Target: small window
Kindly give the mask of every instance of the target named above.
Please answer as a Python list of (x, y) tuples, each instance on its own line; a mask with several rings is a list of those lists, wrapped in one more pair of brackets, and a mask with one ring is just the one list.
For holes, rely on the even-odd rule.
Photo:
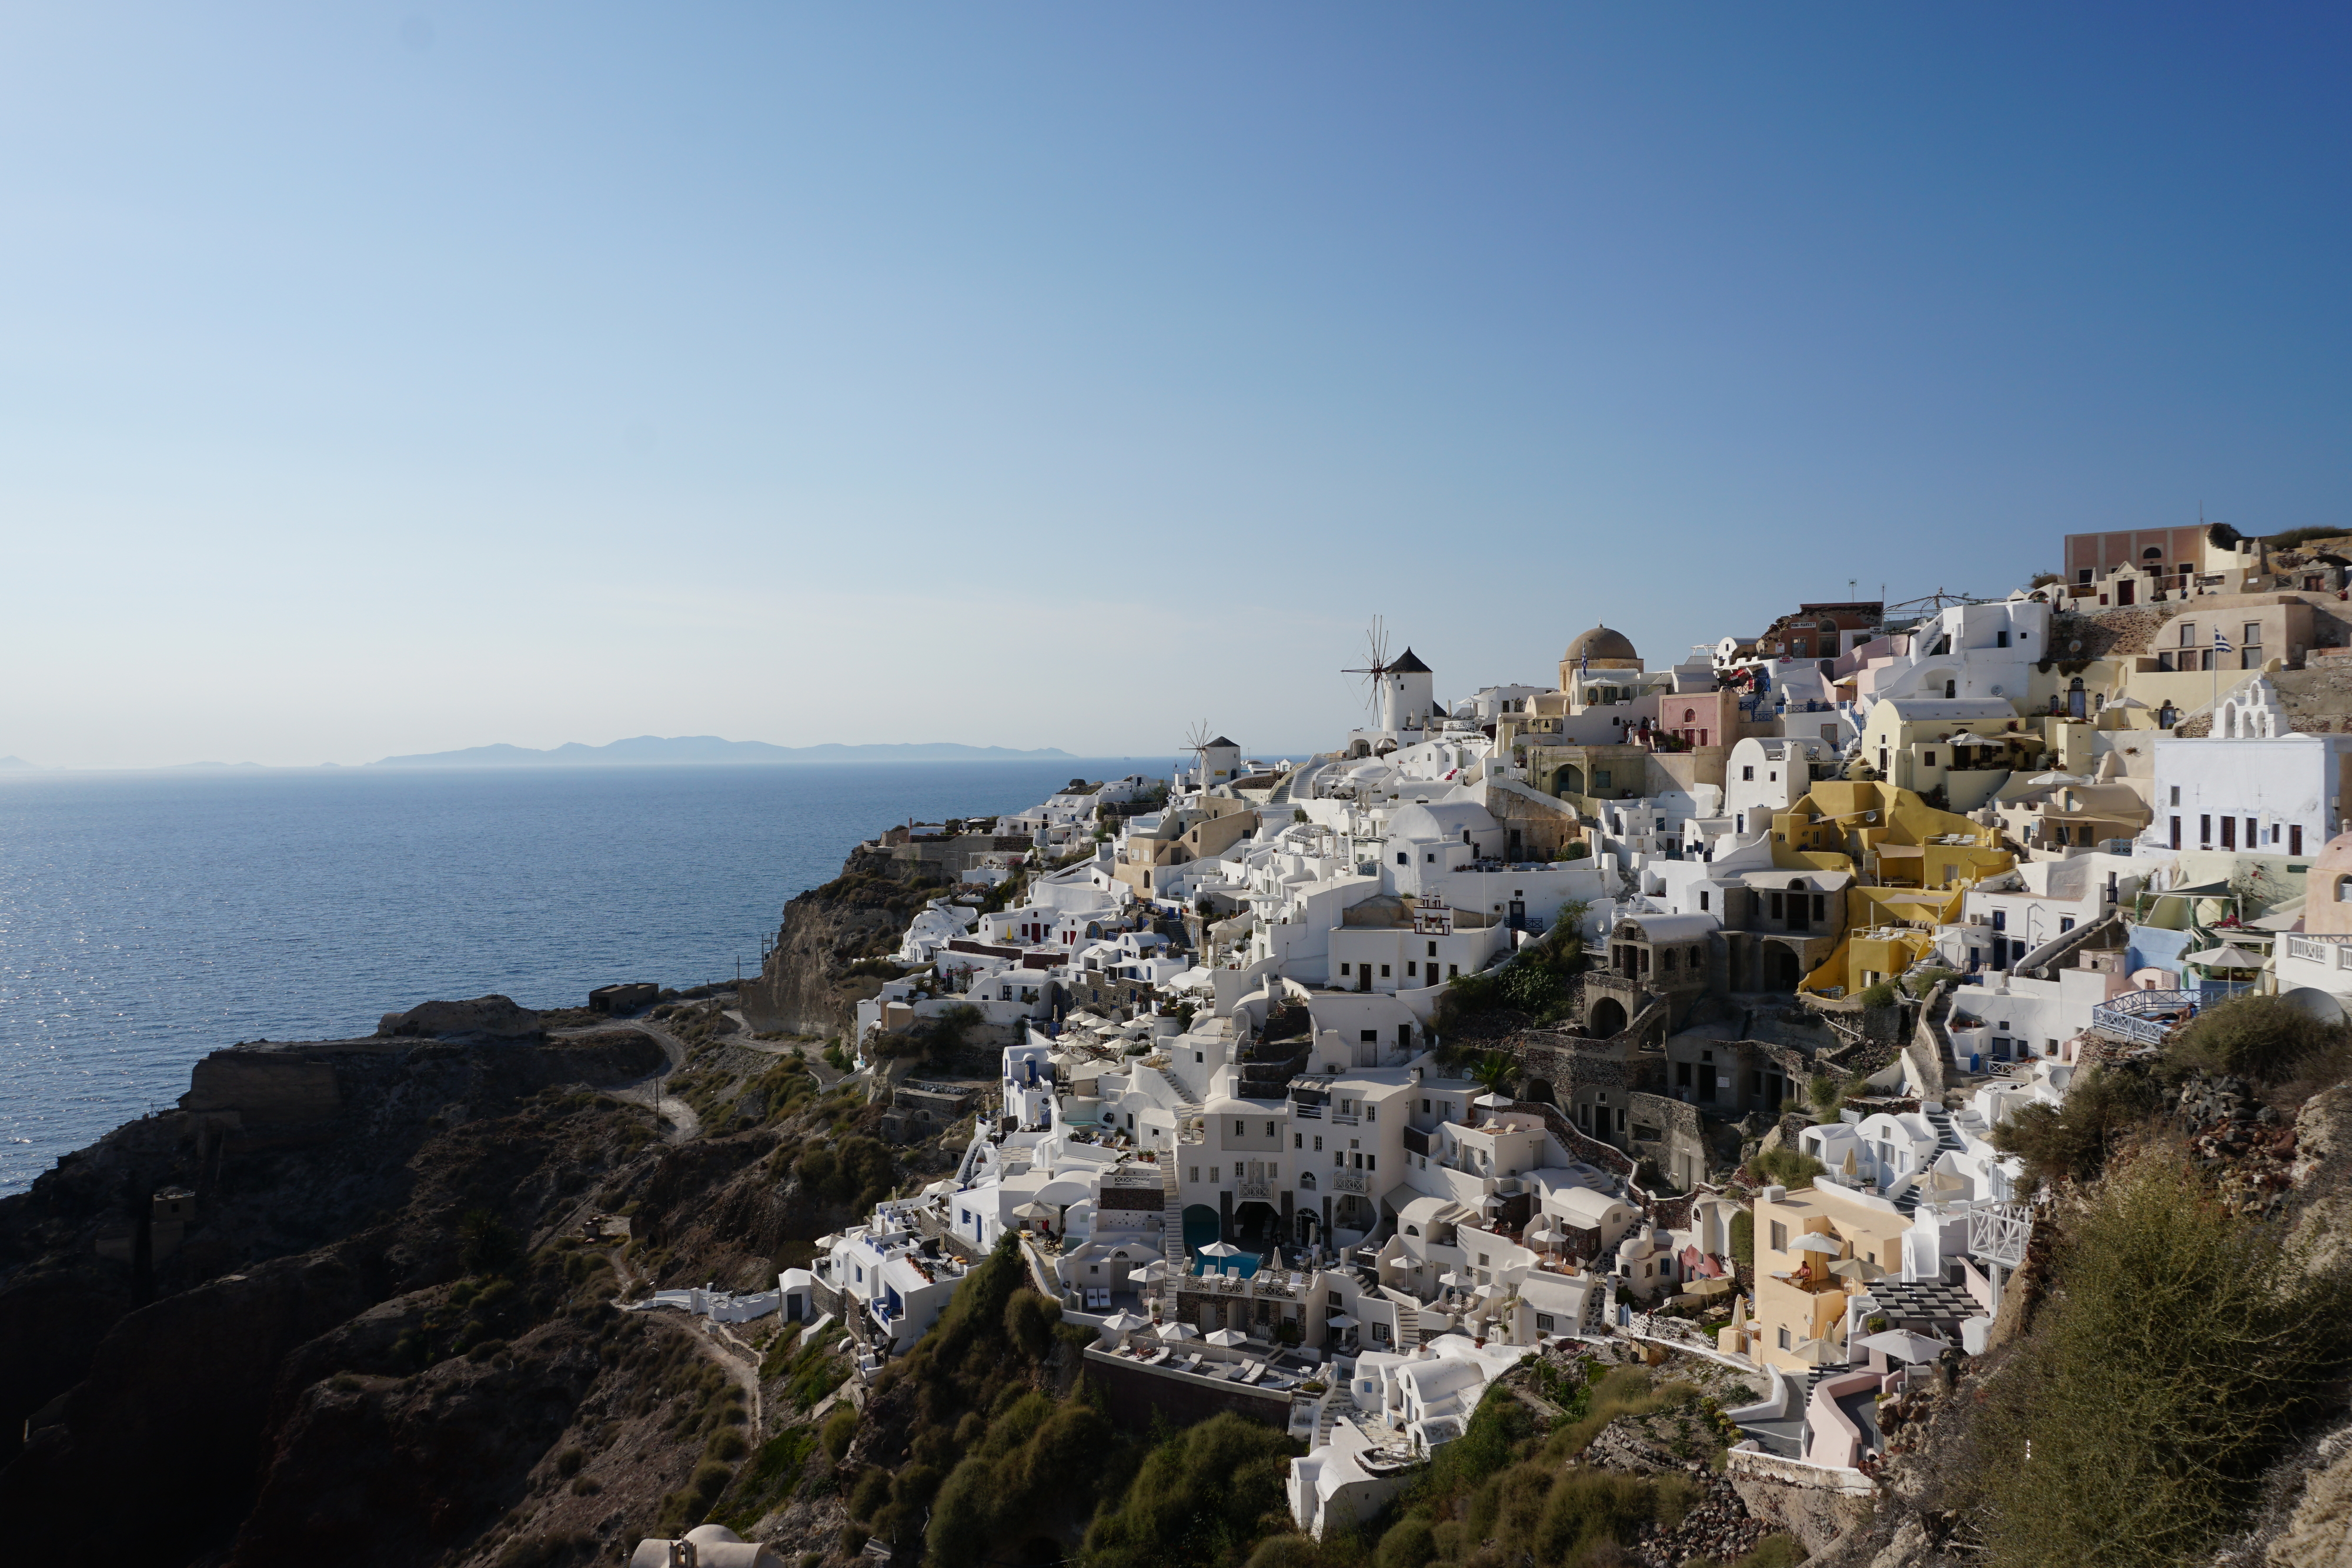
[(1339, 967), (1341, 975), (1345, 976), (1352, 973), (1351, 964), (1343, 961)]
[(1770, 1249), (1775, 1251), (1787, 1251), (1789, 1238), (1785, 1222), (1772, 1221), (1769, 1228)]
[(1399, 865), (1409, 865), (1409, 854), (1405, 852), (1397, 852), (1396, 862)]
[(1555, 1318), (1550, 1314), (1538, 1312), (1535, 1317), (1537, 1330), (1540, 1333), (1551, 1333), (1557, 1331)]
[(1783, 1351), (1791, 1349), (1790, 1332), (1785, 1325), (1777, 1330), (1777, 1347)]
[(1755, 768), (1751, 766), (1742, 766), (1742, 781), (1753, 781), (1755, 777)]

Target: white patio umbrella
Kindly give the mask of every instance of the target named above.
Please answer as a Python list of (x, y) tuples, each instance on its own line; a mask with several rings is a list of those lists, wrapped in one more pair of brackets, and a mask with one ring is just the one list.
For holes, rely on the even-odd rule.
[(1179, 1322), (1168, 1322), (1160, 1324), (1157, 1331), (1158, 1336), (1163, 1340), (1176, 1342), (1200, 1337), (1200, 1332), (1193, 1324)]
[(1134, 1276), (1148, 1283), (1158, 1283), (1165, 1281), (1169, 1273), (1169, 1266), (1165, 1259), (1156, 1259), (1133, 1272)]
[(1223, 1348), (1230, 1348), (1246, 1343), (1247, 1335), (1240, 1330), (1226, 1328), (1213, 1331), (1203, 1336), (1203, 1343)]
[(1122, 1310), (1107, 1318), (1100, 1326), (1103, 1333), (1113, 1337), (1122, 1337), (1138, 1330), (1150, 1326), (1151, 1320)]
[(1843, 1363), (1846, 1359), (1846, 1352), (1824, 1340), (1808, 1339), (1800, 1343), (1790, 1353), (1793, 1357), (1809, 1365), (1822, 1366)]
[(2264, 959), (2232, 945), (2225, 944), (2187, 955), (2184, 961), (2216, 968), (2244, 969), (2259, 969), (2263, 967)]
[(1794, 1244), (1795, 1249), (1822, 1253), (1836, 1257), (1843, 1251), (1843, 1243), (1823, 1233), (1809, 1232), (1799, 1238)]
[(1199, 1255), (1204, 1260), (1213, 1261), (1212, 1266), (1220, 1273), (1223, 1272), (1227, 1260), (1244, 1256), (1244, 1249), (1221, 1240), (1198, 1249)]
[(1356, 1327), (1358, 1322), (1347, 1313), (1338, 1313), (1326, 1319), (1326, 1329), (1341, 1330)]
[(1828, 1265), (1830, 1271), (1842, 1277), (1866, 1282), (1885, 1277), (1888, 1270), (1872, 1260), (1863, 1257), (1836, 1260)]
[(1468, 1282), (1465, 1277), (1455, 1272), (1448, 1271), (1440, 1276), (1440, 1284), (1448, 1289), (1460, 1289), (1465, 1287)]
[(1890, 1330), (1867, 1336), (1857, 1342), (1864, 1348), (1880, 1351), (1893, 1359), (1906, 1362), (1931, 1362), (1950, 1347), (1944, 1342), (1906, 1330)]

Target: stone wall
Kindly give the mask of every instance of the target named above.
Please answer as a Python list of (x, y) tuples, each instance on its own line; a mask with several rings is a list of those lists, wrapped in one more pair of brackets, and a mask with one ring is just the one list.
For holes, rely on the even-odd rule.
[(1162, 1414), (1171, 1426), (1181, 1428), (1226, 1412), (1272, 1426), (1278, 1431), (1288, 1430), (1291, 1396), (1286, 1392), (1206, 1379), (1147, 1366), (1092, 1346), (1084, 1353), (1087, 1374), (1102, 1393), (1110, 1416), (1122, 1427), (1139, 1432), (1150, 1429), (1155, 1413)]

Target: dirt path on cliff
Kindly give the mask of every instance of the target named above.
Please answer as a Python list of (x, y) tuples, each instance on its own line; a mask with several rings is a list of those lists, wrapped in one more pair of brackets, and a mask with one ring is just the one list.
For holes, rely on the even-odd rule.
[(799, 1053), (821, 1088), (831, 1088), (849, 1075), (825, 1061), (821, 1053), (822, 1046), (813, 1037), (782, 1040), (769, 1040), (756, 1038), (740, 1009), (725, 1009), (725, 1016), (736, 1023), (739, 1032), (726, 1037), (726, 1044), (775, 1057), (788, 1057)]
[[(672, 1093), (664, 1092), (656, 1104), (654, 1092), (663, 1079), (678, 1071), (688, 1053), (684, 1045), (661, 1027), (643, 1019), (614, 1020), (619, 1027), (632, 1028), (652, 1039), (665, 1053), (667, 1064), (661, 1072), (603, 1091), (619, 1100), (646, 1106), (672, 1124), (667, 1141), (677, 1145), (700, 1136), (702, 1129), (698, 1115), (691, 1106)], [(586, 1030), (556, 1030), (556, 1038), (592, 1031)], [(614, 1025), (598, 1025), (599, 1030)]]

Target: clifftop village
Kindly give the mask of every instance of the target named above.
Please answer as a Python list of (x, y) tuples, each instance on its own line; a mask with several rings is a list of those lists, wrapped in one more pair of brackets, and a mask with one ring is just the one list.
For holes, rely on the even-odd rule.
[[(954, 888), (919, 909), (844, 1044), (908, 1135), (977, 1118), (955, 1176), (877, 1207), (752, 1309), (705, 1297), (697, 1311), (776, 1311), (851, 1337), (861, 1379), (914, 1346), (979, 1260), (1013, 1237), (1034, 1284), (1097, 1337), (1087, 1368), (1123, 1419), (1244, 1411), (1305, 1441), (1287, 1484), (1297, 1523), (1313, 1535), (1375, 1514), (1419, 1462), (1461, 1435), (1487, 1385), (1534, 1350), (1574, 1340), (1719, 1367), (1731, 1471), (1864, 1497), (1908, 1392), (1984, 1350), (2038, 1218), (2020, 1166), (1994, 1135), (2022, 1106), (2061, 1104), (2086, 1065), (2151, 1050), (2202, 1008), (2252, 988), (2334, 1019), (2352, 995), (2351, 723), (2326, 688), (2352, 661), (2347, 561), (2325, 545), (2279, 549), (2219, 526), (2067, 536), (2063, 570), (1990, 601), (1800, 603), (1761, 628), (1658, 657), (1603, 625), (1569, 638), (1549, 682), (1444, 688), (1438, 650), (1373, 651), (1370, 721), (1324, 754), (1273, 758), (1204, 727), (1171, 777), (1085, 780), (1008, 817), (895, 827), (866, 852), (936, 867)], [(943, 1028), (1002, 1051), (995, 1082), (924, 1079), (902, 1044)]]

